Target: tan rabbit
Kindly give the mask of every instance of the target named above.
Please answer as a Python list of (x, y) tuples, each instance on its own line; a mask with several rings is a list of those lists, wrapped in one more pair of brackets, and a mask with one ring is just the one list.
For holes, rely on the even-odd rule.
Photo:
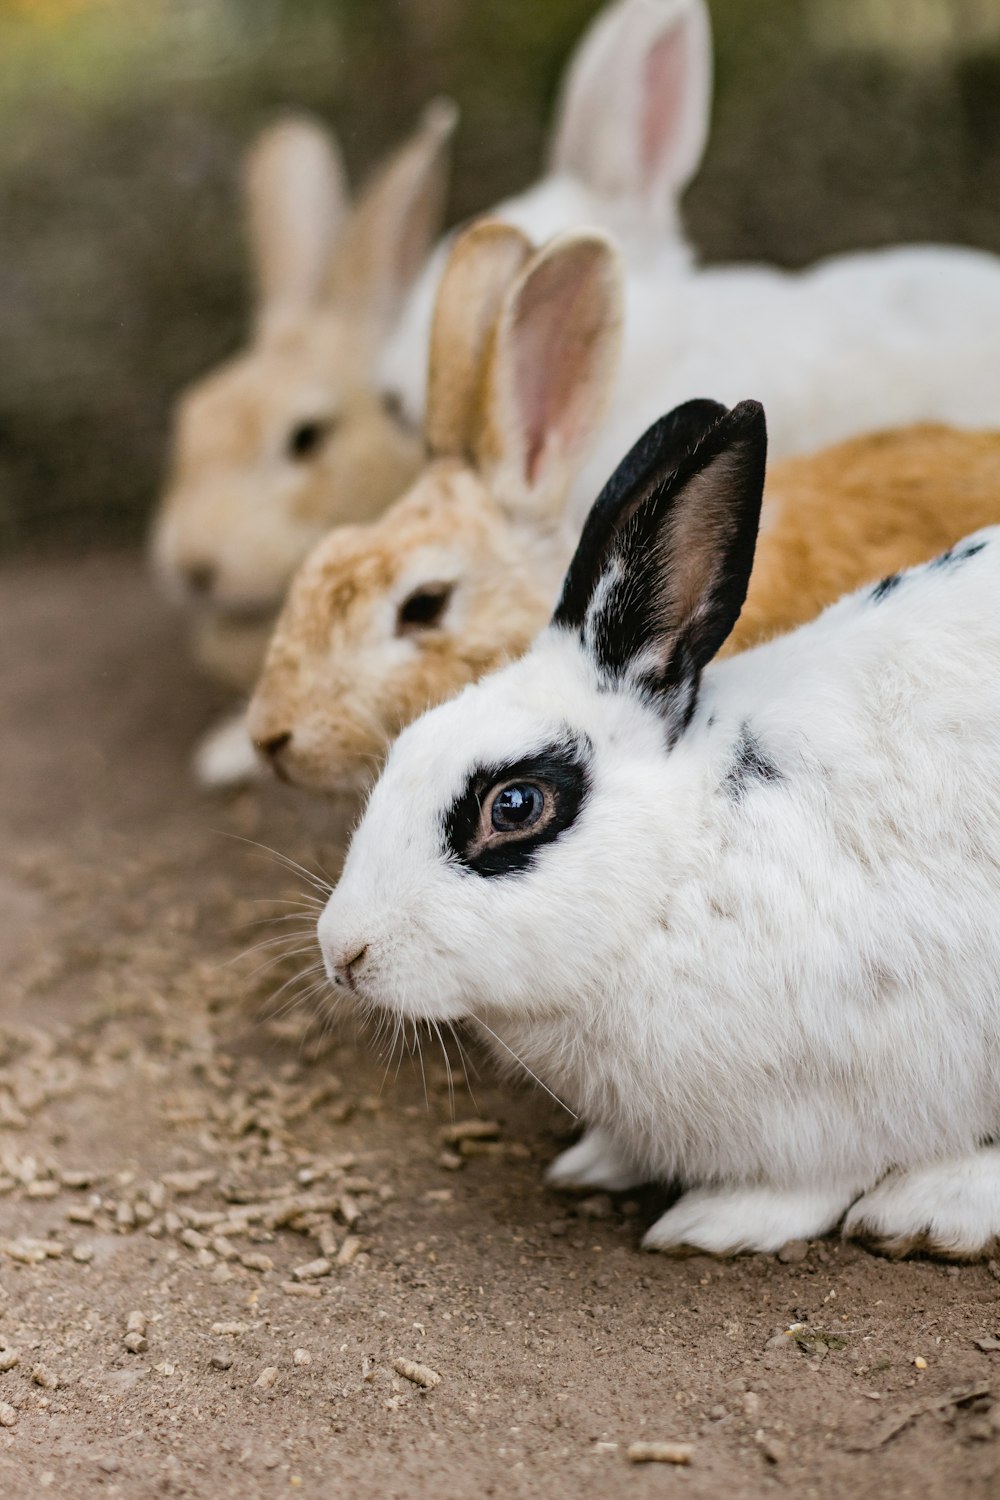
[[(414, 716), (525, 648), (548, 616), (574, 536), (564, 503), (613, 384), (621, 313), (616, 257), (608, 244), (594, 235), (565, 235), (537, 254), (509, 227), (484, 221), (460, 239), (442, 282), (433, 334), (428, 413), (430, 464), (410, 492), (373, 525), (339, 528), (318, 545), (295, 578), (250, 709), (250, 732), (281, 777), (325, 793), (358, 790), (376, 767), (389, 741)], [(812, 617), (839, 595), (880, 574), (927, 559), (973, 529), (1000, 520), (1000, 435), (923, 425), (846, 441), (811, 457), (776, 462), (769, 475), (757, 560), (745, 609), (727, 649), (741, 649)]]
[(179, 401), (168, 487), (156, 520), (152, 550), (158, 570), (173, 594), (193, 609), (199, 652), (206, 666), (234, 686), (247, 688), (255, 678), (271, 623), (295, 568), (315, 541), (339, 520), (372, 517), (403, 491), (422, 461), (422, 440), (373, 382), (378, 353), (440, 227), (455, 109), (440, 100), (427, 109), (414, 136), (387, 161), (351, 207), (337, 145), (323, 126), (300, 117), (283, 120), (262, 134), (247, 161), (245, 186), (257, 285), (254, 332), (247, 349), (189, 389)]

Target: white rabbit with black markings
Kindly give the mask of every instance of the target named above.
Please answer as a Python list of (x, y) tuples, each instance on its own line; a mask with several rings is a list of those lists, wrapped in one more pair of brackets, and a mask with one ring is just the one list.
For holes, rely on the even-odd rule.
[(622, 463), (590, 515), (551, 624), (526, 656), (414, 722), (394, 744), (318, 928), (335, 994), (409, 1020), (478, 1021), (502, 1058), (519, 1060), (591, 1128), (551, 1169), (552, 1182), (618, 1188), (650, 1178), (679, 1181), (686, 1191), (645, 1235), (649, 1249), (766, 1250), (837, 1226), (890, 1251), (977, 1257), (1000, 1236), (1000, 1043), (1000, 618), (1000, 527), (980, 531), (934, 562), (868, 586), (784, 638), (711, 666), (745, 599), (757, 532), (766, 443), (762, 408), (693, 402), (660, 421)]

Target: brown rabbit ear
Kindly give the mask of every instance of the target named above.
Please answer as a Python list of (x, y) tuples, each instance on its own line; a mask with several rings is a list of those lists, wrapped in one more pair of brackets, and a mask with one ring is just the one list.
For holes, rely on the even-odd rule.
[(345, 176), (338, 145), (328, 130), (306, 116), (288, 116), (263, 131), (249, 151), (244, 166), (244, 190), (257, 287), (259, 325), (264, 331), (308, 311), (322, 296), (333, 246), (347, 219), (349, 203)]
[(450, 142), (459, 115), (452, 101), (439, 98), (426, 107), (416, 133), (383, 164), (361, 194), (330, 267), (330, 294), (354, 316), (371, 322), (376, 336), (382, 336), (394, 319), (409, 288), (421, 270), (441, 226), (448, 183)]
[(522, 231), (500, 220), (480, 219), (456, 238), (442, 275), (435, 304), (430, 347), (426, 433), (428, 445), (434, 456), (471, 456), (481, 397), (486, 355), (504, 295), (532, 253), (532, 245)]
[(618, 254), (607, 237), (582, 230), (557, 236), (530, 260), (508, 292), (496, 325), (486, 375), (475, 449), (476, 462), (498, 502), (519, 516), (548, 521), (562, 508), (568, 488), (580, 468), (606, 410), (617, 375), (622, 325), (622, 274)]

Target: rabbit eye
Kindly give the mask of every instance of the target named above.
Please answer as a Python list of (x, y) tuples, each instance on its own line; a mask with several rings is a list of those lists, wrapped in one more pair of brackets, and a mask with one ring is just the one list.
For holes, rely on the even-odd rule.
[(422, 586), (410, 594), (399, 606), (397, 618), (397, 634), (401, 635), (435, 627), (440, 623), (453, 592), (453, 584), (435, 584)]
[(385, 390), (380, 393), (381, 404), (385, 412), (392, 420), (405, 427), (410, 427), (411, 425), (404, 408), (402, 397), (399, 393), (393, 390)]
[(329, 437), (335, 425), (332, 419), (323, 420), (315, 419), (300, 423), (292, 429), (288, 442), (288, 455), (298, 462), (312, 457)]
[(538, 822), (545, 808), (545, 794), (539, 786), (529, 783), (506, 786), (497, 792), (493, 799), (490, 814), (492, 828), (499, 833), (517, 832), (530, 828)]

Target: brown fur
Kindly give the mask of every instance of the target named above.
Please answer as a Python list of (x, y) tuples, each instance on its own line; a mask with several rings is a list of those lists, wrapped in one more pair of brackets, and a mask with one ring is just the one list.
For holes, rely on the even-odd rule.
[(786, 460), (773, 466), (768, 475), (763, 524), (747, 601), (723, 653), (733, 654), (806, 622), (846, 592), (886, 575), (927, 560), (975, 529), (1000, 521), (1000, 433), (969, 432), (928, 424), (849, 440), (813, 456)]

